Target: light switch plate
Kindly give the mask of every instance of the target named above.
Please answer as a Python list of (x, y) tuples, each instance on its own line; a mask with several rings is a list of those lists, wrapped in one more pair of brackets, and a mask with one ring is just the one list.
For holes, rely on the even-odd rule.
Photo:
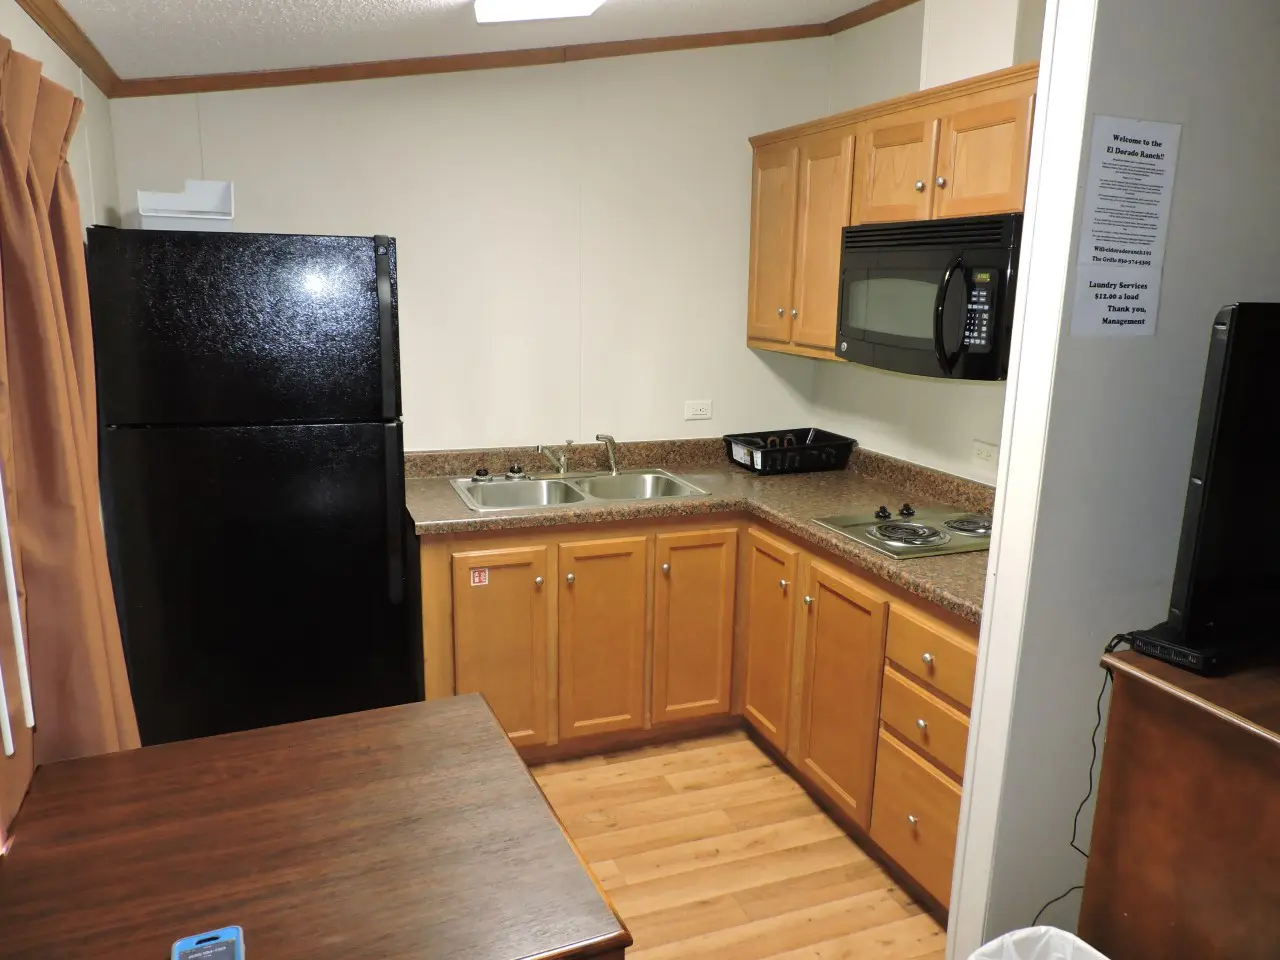
[(684, 406), (684, 418), (687, 421), (702, 420), (709, 420), (713, 418), (713, 402), (709, 400), (686, 400)]

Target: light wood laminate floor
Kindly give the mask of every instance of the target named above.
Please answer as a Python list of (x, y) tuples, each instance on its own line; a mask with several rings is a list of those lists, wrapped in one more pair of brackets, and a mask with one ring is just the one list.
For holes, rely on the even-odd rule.
[(535, 767), (532, 773), (636, 938), (627, 960), (804, 958), (873, 960), (942, 959), (946, 932), (830, 820), (801, 788), (740, 731), (712, 737)]

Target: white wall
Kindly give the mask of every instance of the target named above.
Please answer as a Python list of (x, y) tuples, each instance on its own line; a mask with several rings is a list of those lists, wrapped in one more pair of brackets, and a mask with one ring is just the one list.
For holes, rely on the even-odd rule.
[(86, 102), (68, 156), (80, 201), (82, 221), (85, 225), (114, 222), (117, 217), (118, 199), (110, 113), (107, 99), (69, 58), (13, 0), (0, 0), (0, 33), (11, 40), (14, 50), (43, 62), (43, 75), (73, 91)]
[[(829, 39), (723, 48), (540, 67), (230, 93), (112, 101), (120, 197), (133, 198), (138, 188), (178, 189), (189, 176), (236, 181), (237, 229), (290, 232), (389, 233), (399, 238), (402, 364), (407, 448), (415, 449), (583, 440), (604, 430), (621, 438), (671, 438), (806, 423), (815, 365), (809, 360), (756, 353), (744, 344), (752, 134), (822, 115), (826, 107)], [(683, 421), (685, 399), (713, 399), (716, 417), (710, 423)]]
[[(1097, 661), (1111, 635), (1160, 622), (1167, 610), (1211, 322), (1221, 305), (1236, 300), (1280, 300), (1280, 240), (1274, 229), (1280, 185), (1267, 171), (1280, 146), (1280, 126), (1268, 121), (1256, 93), (1280, 85), (1274, 41), (1280, 34), (1280, 9), (1268, 0), (1227, 0), (1211, 7), (1180, 3), (1175, 17), (1162, 0), (1058, 0), (1052, 74), (1088, 91), (1087, 114), (1079, 93), (1048, 104), (1043, 131), (1047, 172), (1033, 216), (1044, 212), (1056, 230), (1032, 239), (1027, 297), (1041, 301), (1038, 323), (1054, 323), (1059, 337), (1027, 337), (1019, 368), (1042, 376), (1019, 376), (1011, 402), (982, 639), (962, 838), (965, 843), (953, 906), (953, 956), (965, 957), (979, 938), (1028, 924), (1042, 905), (1083, 878), (1085, 861), (1068, 847), (1074, 811), (1086, 791), (1095, 701), (1104, 678)], [(1156, 335), (1131, 339), (1082, 339), (1069, 336), (1083, 176), (1094, 113), (1183, 123)], [(1072, 927), (1079, 904), (1078, 892), (1044, 914), (1046, 922)], [(1012, 672), (1017, 683), (990, 682), (987, 672)], [(1092, 805), (1081, 818), (1081, 838), (1088, 844)]]
[[(864, 447), (986, 482), (995, 482), (995, 465), (973, 459), (973, 439), (999, 443), (1005, 390), (1003, 384), (946, 381), (901, 375), (858, 365), (817, 362), (811, 408), (814, 422), (857, 438)], [(833, 38), (831, 94), (827, 112), (837, 112), (920, 90), (922, 60), (929, 48), (925, 30), (927, 12), (936, 0), (923, 0)], [(989, 69), (970, 49), (960, 48), (947, 81), (974, 75)], [(1016, 2), (1006, 18), (1009, 36), (1013, 35)]]

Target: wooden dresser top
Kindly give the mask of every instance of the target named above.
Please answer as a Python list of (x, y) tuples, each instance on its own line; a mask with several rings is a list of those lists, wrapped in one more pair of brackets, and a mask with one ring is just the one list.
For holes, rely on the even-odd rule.
[(1132, 651), (1104, 655), (1103, 664), (1123, 673), (1156, 686), (1223, 719), (1280, 744), (1280, 661), (1257, 665), (1223, 677), (1204, 677)]

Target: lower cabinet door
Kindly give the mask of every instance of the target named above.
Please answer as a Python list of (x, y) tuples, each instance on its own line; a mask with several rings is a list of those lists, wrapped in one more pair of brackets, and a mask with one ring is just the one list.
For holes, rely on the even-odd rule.
[(849, 816), (864, 829), (869, 828), (875, 765), (888, 598), (869, 585), (816, 559), (810, 565), (805, 594), (805, 667), (802, 693), (799, 763)]
[(658, 535), (655, 544), (654, 646), (652, 707), (654, 723), (729, 712), (732, 660), (737, 533), (734, 528)]
[(882, 730), (880, 736), (870, 836), (885, 852), (945, 907), (949, 904), (961, 795), (960, 786), (890, 734)]
[(648, 537), (626, 537), (560, 544), (559, 552), (559, 731), (561, 739), (599, 733), (644, 727), (644, 672), (648, 570)]
[(743, 588), (746, 592), (742, 629), (745, 634), (744, 648), (747, 660), (745, 675), (744, 713), (748, 721), (779, 750), (786, 750), (791, 694), (791, 681), (795, 612), (794, 598), (799, 594), (796, 581), (801, 551), (755, 528), (747, 530), (744, 554)]
[(548, 546), (533, 546), (515, 549), (487, 550), (455, 553), (452, 559), (455, 679), (457, 694), (478, 692), (484, 696), (513, 743), (522, 746), (547, 743), (549, 722), (548, 681), (549, 644), (548, 639)]

